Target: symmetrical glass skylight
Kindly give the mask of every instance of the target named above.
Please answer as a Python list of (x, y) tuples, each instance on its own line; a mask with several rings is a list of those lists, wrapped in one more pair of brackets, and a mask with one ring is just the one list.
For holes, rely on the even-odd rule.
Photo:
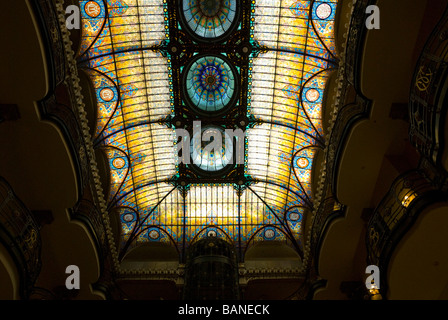
[[(322, 106), (325, 86), (335, 59), (333, 30), (337, 0), (320, 1), (258, 0), (247, 2), (247, 8), (239, 7), (239, 1), (181, 1), (183, 25), (168, 15), (168, 7), (178, 2), (169, 0), (93, 0), (80, 2), (82, 10), (82, 41), (78, 56), (79, 65), (90, 77), (94, 86), (98, 105), (95, 133), (95, 146), (103, 150), (108, 159), (110, 172), (109, 209), (120, 216), (122, 253), (140, 243), (158, 241), (170, 243), (181, 252), (193, 240), (210, 234), (227, 239), (243, 251), (249, 241), (290, 240), (300, 249), (301, 225), (305, 208), (312, 207), (311, 174), (316, 148), (323, 143)], [(220, 150), (204, 151), (204, 145), (191, 145), (191, 159), (201, 171), (210, 172), (212, 178), (206, 184), (200, 180), (180, 184), (178, 180), (180, 164), (177, 149), (178, 134), (170, 119), (176, 119), (176, 109), (193, 107), (210, 114), (230, 108), (241, 108), (242, 99), (237, 97), (242, 82), (247, 84), (247, 103), (242, 110), (247, 110), (245, 128), (244, 172), (246, 180), (239, 184), (238, 179), (213, 183), (213, 174), (235, 162), (225, 143)], [(184, 25), (203, 39), (222, 37), (229, 32), (243, 32), (238, 28), (239, 11), (250, 14), (250, 43), (258, 48), (257, 54), (250, 55), (246, 78), (238, 67), (232, 65), (229, 51), (194, 54), (180, 71), (172, 62), (172, 56), (183, 39), (172, 39), (168, 27), (181, 29)], [(224, 127), (219, 123), (210, 123), (208, 115), (195, 119), (204, 122), (203, 127), (223, 133)], [(183, 92), (174, 90), (175, 75), (185, 74)], [(178, 105), (179, 97), (184, 97), (185, 104)]]

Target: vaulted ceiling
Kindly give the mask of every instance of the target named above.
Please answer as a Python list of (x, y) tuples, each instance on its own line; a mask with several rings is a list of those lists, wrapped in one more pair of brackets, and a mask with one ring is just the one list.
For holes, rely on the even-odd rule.
[[(194, 0), (179, 8), (172, 1), (81, 1), (82, 29), (76, 60), (85, 95), (93, 144), (98, 149), (97, 158), (112, 228), (117, 241), (117, 257), (124, 269), (149, 268), (170, 270), (179, 266), (179, 258), (189, 243), (207, 234), (225, 238), (236, 244), (246, 265), (260, 268), (301, 267), (301, 255), (306, 252), (316, 191), (334, 98), (337, 92), (336, 66), (345, 41), (352, 1), (278, 1), (274, 7), (271, 1), (241, 2), (223, 1), (224, 7), (199, 8)], [(361, 280), (365, 269), (365, 223), (360, 216), (363, 209), (375, 207), (403, 168), (412, 168), (418, 158), (408, 140), (408, 123), (388, 117), (392, 103), (407, 103), (415, 61), (444, 6), (443, 1), (380, 1), (382, 29), (368, 31), (362, 55), (361, 81), (363, 94), (373, 101), (370, 117), (356, 124), (347, 140), (338, 170), (337, 198), (347, 207), (345, 214), (328, 226), (319, 251), (317, 273), (328, 284), (314, 295), (316, 299), (345, 299), (340, 283)], [(2, 149), (9, 150), (0, 156), (0, 174), (8, 180), (19, 197), (31, 210), (51, 210), (55, 220), (41, 229), (43, 267), (36, 285), (52, 289), (64, 284), (66, 266), (73, 264), (80, 266), (82, 283), (78, 298), (101, 299), (105, 296), (91, 286), (101, 277), (102, 265), (93, 239), (83, 223), (70, 219), (69, 211), (78, 202), (77, 176), (70, 152), (59, 128), (53, 123), (42, 119), (36, 103), (48, 94), (50, 79), (46, 65), (46, 54), (31, 6), (28, 2), (14, 2), (0, 14), (2, 42), (10, 49), (0, 52), (1, 60), (11, 62), (1, 68), (1, 102), (19, 105), (21, 120), (0, 124)], [(428, 286), (421, 294), (439, 298), (444, 292), (444, 252), (432, 243), (447, 241), (442, 228), (434, 239), (428, 231), (445, 224), (439, 220), (443, 205), (421, 220), (397, 250), (390, 267), (392, 297), (405, 297), (409, 292), (404, 284), (411, 275), (422, 288), (426, 282), (420, 271), (425, 269), (439, 279), (440, 287)], [(201, 162), (183, 166), (178, 155), (177, 132), (193, 137), (193, 121), (200, 121), (204, 128), (215, 127), (210, 133), (241, 129), (245, 133), (243, 165), (213, 162), (214, 152), (204, 152), (204, 145), (190, 150)], [(123, 290), (141, 298), (167, 298), (176, 294), (178, 289), (173, 281), (145, 281), (120, 279)], [(247, 287), (249, 298), (288, 298), (302, 284), (298, 276), (295, 282), (287, 280), (257, 280)], [(6, 297), (18, 297), (18, 276), (13, 263), (5, 250), (0, 252), (3, 282), (10, 289), (1, 292)], [(415, 242), (431, 265), (409, 266), (409, 257), (415, 257)], [(218, 19), (208, 19), (207, 10), (215, 12)], [(215, 155), (226, 161), (226, 151)], [(398, 20), (396, 12), (403, 12)]]
[[(324, 92), (330, 72), (337, 64), (334, 30), (337, 1), (205, 1), (80, 1), (82, 21), (82, 38), (77, 56), (79, 71), (87, 73), (93, 85), (97, 102), (94, 145), (101, 149), (107, 159), (109, 185), (105, 196), (110, 210), (120, 217), (121, 235), (120, 260), (124, 257), (129, 249), (148, 242), (162, 242), (172, 244), (182, 257), (190, 242), (211, 234), (236, 243), (241, 260), (248, 243), (273, 240), (289, 242), (301, 256), (303, 250), (301, 221), (313, 208), (311, 171), (317, 149), (324, 145), (322, 114)], [(219, 147), (211, 150), (205, 146), (212, 137), (219, 142)]]

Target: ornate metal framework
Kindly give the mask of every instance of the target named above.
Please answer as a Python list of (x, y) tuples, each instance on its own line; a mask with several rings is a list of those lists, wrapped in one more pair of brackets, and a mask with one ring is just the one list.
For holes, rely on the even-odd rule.
[[(191, 138), (193, 134), (193, 121), (201, 121), (202, 126), (212, 125), (231, 130), (240, 129), (244, 131), (254, 122), (250, 123), (248, 114), (249, 86), (249, 76), (251, 65), (249, 61), (259, 53), (260, 47), (251, 37), (251, 12), (253, 8), (251, 1), (245, 0), (238, 3), (237, 8), (241, 14), (236, 16), (233, 24), (238, 27), (238, 31), (233, 33), (230, 30), (217, 39), (202, 39), (192, 36), (191, 32), (185, 32), (188, 28), (181, 12), (180, 2), (172, 0), (167, 2), (168, 32), (168, 40), (164, 41), (161, 47), (162, 54), (169, 57), (171, 70), (174, 112), (161, 123), (174, 129), (183, 129), (189, 132)], [(185, 91), (184, 75), (192, 61), (199, 56), (213, 56), (228, 60), (236, 74), (236, 89), (237, 95), (222, 112), (216, 112), (204, 114), (189, 106), (188, 96)], [(186, 165), (180, 162), (178, 174), (173, 177), (172, 183), (180, 189), (184, 195), (192, 184), (232, 184), (239, 191), (251, 183), (251, 178), (244, 173), (245, 169), (243, 164), (237, 164), (233, 161), (234, 165), (229, 170), (225, 170), (220, 176), (209, 172), (195, 170), (195, 164)]]

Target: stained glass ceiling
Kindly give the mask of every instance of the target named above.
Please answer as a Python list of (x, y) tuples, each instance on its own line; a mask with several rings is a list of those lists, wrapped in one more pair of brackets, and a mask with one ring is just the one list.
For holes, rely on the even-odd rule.
[[(95, 147), (103, 150), (109, 162), (110, 186), (107, 196), (109, 210), (119, 216), (121, 225), (120, 258), (137, 245), (150, 242), (164, 242), (174, 246), (183, 258), (185, 249), (191, 242), (206, 236), (222, 237), (235, 244), (242, 256), (249, 243), (274, 240), (286, 241), (301, 252), (303, 214), (312, 207), (311, 176), (316, 150), (323, 145), (322, 105), (327, 78), (336, 61), (333, 32), (337, 0), (316, 1), (274, 0), (239, 1), (231, 0), (94, 0), (80, 2), (82, 17), (82, 41), (78, 55), (79, 68), (87, 72), (95, 89), (97, 101), (97, 121), (95, 129)], [(217, 148), (210, 149), (212, 140), (219, 143)]]

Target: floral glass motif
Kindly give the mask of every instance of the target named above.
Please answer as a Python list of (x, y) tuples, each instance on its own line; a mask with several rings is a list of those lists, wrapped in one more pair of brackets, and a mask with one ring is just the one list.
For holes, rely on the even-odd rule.
[(187, 71), (185, 82), (185, 86), (189, 99), (194, 106), (204, 111), (211, 112), (219, 111), (227, 106), (235, 94), (235, 75), (228, 63), (218, 56), (207, 56), (201, 57), (194, 60)]

